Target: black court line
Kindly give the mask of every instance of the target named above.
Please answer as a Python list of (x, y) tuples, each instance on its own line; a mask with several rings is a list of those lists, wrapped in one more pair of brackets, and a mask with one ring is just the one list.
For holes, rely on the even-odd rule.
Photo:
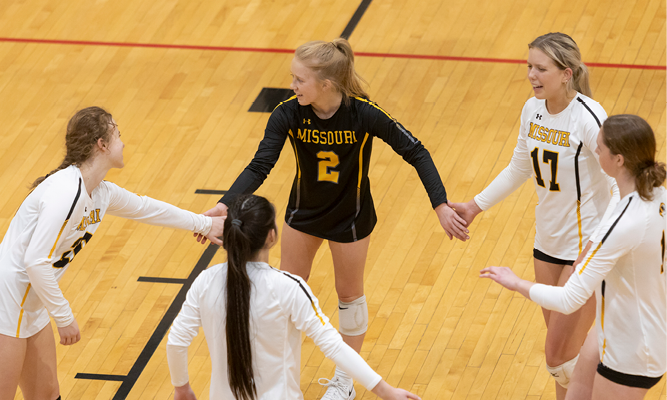
[(113, 400), (125, 400), (141, 374), (161, 342), (178, 313), (195, 278), (207, 267), (218, 250), (219, 246), (210, 243), (209, 245), (184, 283), (182, 287), (150, 338), (128, 374), (126, 376), (118, 375), (93, 374), (79, 373), (74, 377), (78, 379), (103, 380), (112, 381), (118, 381), (123, 382), (113, 398)]
[(187, 279), (170, 278), (154, 277), (148, 277), (142, 276), (138, 278), (139, 283), (140, 282), (165, 283), (183, 284), (187, 283)]
[(221, 195), (226, 193), (228, 191), (224, 190), (216, 190), (200, 189), (196, 189), (195, 194), (217, 194)]
[(83, 373), (78, 373), (75, 377), (77, 379), (99, 380), (112, 381), (124, 381), (127, 377), (124, 375), (91, 374)]
[(362, 1), (358, 8), (340, 36), (348, 41), (351, 35), (370, 4), (372, 0), (362, 0)]

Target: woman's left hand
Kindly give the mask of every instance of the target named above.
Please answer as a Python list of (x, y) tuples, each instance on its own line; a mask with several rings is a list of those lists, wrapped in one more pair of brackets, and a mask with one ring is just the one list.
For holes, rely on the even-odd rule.
[(517, 290), (518, 283), (522, 280), (508, 267), (502, 267), (493, 266), (482, 269), (480, 272), (480, 278), (487, 278), (491, 279), (506, 288), (513, 291)]
[(218, 238), (222, 237), (224, 228), (224, 223), (227, 216), (218, 217), (212, 217), (212, 226), (209, 232), (206, 236), (199, 235), (197, 238), (197, 241), (205, 245), (207, 237), (214, 245), (222, 246), (223, 242)]
[(436, 206), (435, 210), (441, 225), (450, 239), (451, 240), (454, 236), (462, 241), (469, 239), (466, 221), (462, 218), (451, 208), (445, 203)]

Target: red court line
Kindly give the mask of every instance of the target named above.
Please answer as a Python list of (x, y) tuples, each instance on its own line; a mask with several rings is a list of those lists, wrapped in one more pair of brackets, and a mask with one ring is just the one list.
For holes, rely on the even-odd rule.
[[(211, 46), (193, 45), (162, 44), (140, 43), (114, 42), (86, 41), (62, 40), (38, 39), (12, 38), (6, 38), (0, 37), (0, 42), (76, 45), (127, 47), (136, 47), (170, 49), (222, 51), (253, 52), (276, 53), (285, 53), (290, 54), (294, 53), (294, 49), (265, 48), (241, 47)], [(516, 59), (486, 58), (476, 57), (465, 57), (388, 53), (356, 52), (355, 56), (369, 57), (416, 59), (477, 62), (498, 63), (525, 64), (526, 60)], [(667, 66), (653, 65), (615, 64), (605, 63), (585, 63), (590, 67), (615, 68), (637, 69), (650, 70), (666, 70)]]

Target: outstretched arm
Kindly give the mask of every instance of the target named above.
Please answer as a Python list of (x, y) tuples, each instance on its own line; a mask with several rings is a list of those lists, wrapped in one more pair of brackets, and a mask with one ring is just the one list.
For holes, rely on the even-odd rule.
[(285, 274), (294, 283), (290, 290), (281, 291), (280, 305), (289, 315), (296, 328), (309, 336), (328, 358), (332, 360), (339, 367), (368, 389), (384, 400), (394, 400), (419, 399), (419, 397), (402, 389), (395, 388), (387, 383), (365, 362), (361, 356), (343, 341), (339, 333), (329, 322), (328, 318), (322, 313), (317, 299), (312, 293), (308, 285), (299, 277), (289, 274)]

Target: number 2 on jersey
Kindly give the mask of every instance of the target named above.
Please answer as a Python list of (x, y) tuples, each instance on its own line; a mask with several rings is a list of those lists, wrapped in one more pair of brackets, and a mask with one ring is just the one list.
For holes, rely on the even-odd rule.
[(317, 158), (321, 160), (318, 163), (318, 181), (327, 181), (332, 182), (337, 184), (339, 177), (339, 171), (331, 170), (339, 165), (339, 158), (337, 154), (332, 151), (321, 151), (317, 153)]
[[(551, 168), (551, 179), (549, 183), (549, 191), (561, 191), (557, 180), (558, 153), (545, 150), (543, 152), (543, 163), (550, 164)], [(538, 158), (539, 148), (536, 147), (530, 154), (531, 154), (534, 171), (536, 175), (536, 181), (539, 186), (546, 187), (541, 172)]]

